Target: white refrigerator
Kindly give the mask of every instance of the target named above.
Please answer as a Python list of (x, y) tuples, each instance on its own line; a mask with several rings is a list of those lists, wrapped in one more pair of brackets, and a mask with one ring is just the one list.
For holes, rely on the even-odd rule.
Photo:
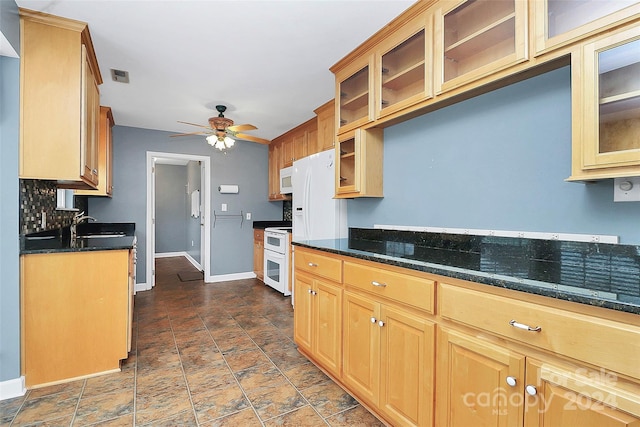
[(293, 162), (292, 184), (293, 190), (292, 206), (293, 210), (292, 221), (293, 233), (292, 240), (297, 241), (343, 238), (348, 237), (347, 218), (347, 209), (346, 200), (334, 199), (335, 191), (335, 150), (327, 150)]

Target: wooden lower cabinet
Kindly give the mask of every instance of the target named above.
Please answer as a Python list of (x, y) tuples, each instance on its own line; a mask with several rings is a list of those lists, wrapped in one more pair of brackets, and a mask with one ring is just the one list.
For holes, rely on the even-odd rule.
[(597, 371), (584, 366), (570, 364), (551, 357), (540, 360), (459, 331), (443, 328), (439, 332), (436, 394), (436, 425), (456, 427), (476, 426), (551, 427), (578, 426), (584, 427), (617, 426), (640, 426), (640, 385), (623, 380), (612, 372), (602, 369)]
[(119, 370), (121, 360), (127, 358), (131, 340), (132, 296), (131, 263), (133, 259), (129, 250), (110, 250), (104, 251), (67, 252), (21, 255), (21, 314), (22, 370), (27, 388), (52, 384)]
[(539, 360), (527, 357), (526, 367), (525, 414), (524, 427), (558, 427), (565, 426), (598, 427), (606, 426), (615, 427), (640, 427), (640, 385), (620, 378), (614, 373), (603, 369), (595, 370), (579, 366), (565, 364), (554, 360)]
[(322, 367), (335, 376), (340, 376), (342, 348), (341, 342), (342, 308), (342, 286), (332, 284), (327, 281), (296, 271), (294, 289), (296, 312), (302, 315), (294, 316), (294, 338), (299, 347), (314, 358)]
[(344, 344), (343, 381), (356, 395), (378, 409), (382, 415), (396, 425), (406, 425), (415, 426), (432, 424), (433, 410), (433, 397), (435, 324), (407, 311), (388, 304), (382, 304), (364, 296), (345, 291), (343, 332)]
[(254, 241), (253, 264), (253, 269), (255, 273), (257, 278), (263, 281), (264, 279), (264, 230), (260, 229), (254, 229)]
[[(436, 425), (440, 427), (491, 426), (521, 426), (523, 417), (522, 401), (524, 390), (523, 381), (525, 369), (525, 356), (457, 331), (440, 328), (438, 332), (438, 357), (436, 393)], [(507, 378), (514, 379), (514, 387), (507, 383)]]

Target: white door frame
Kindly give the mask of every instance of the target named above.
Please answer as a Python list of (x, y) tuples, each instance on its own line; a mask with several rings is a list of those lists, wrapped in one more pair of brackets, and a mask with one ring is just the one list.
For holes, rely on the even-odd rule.
[(155, 187), (154, 170), (155, 160), (160, 158), (165, 159), (171, 159), (191, 161), (200, 161), (203, 166), (201, 170), (201, 185), (202, 209), (201, 216), (204, 220), (204, 225), (201, 229), (201, 264), (203, 268), (205, 282), (210, 275), (210, 194), (211, 170), (210, 157), (198, 155), (160, 152), (153, 152), (147, 151), (147, 166), (146, 229), (146, 290), (152, 289), (155, 285), (155, 223)]

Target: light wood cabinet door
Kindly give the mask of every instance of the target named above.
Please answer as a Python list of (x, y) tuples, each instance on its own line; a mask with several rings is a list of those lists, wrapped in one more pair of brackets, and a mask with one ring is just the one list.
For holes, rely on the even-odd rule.
[(395, 425), (430, 426), (433, 422), (434, 361), (435, 353), (435, 324), (403, 310), (383, 305), (380, 312), (379, 326), (381, 335), (380, 363), (381, 391), (378, 406)]
[(294, 141), (292, 137), (288, 136), (282, 140), (282, 161), (281, 168), (292, 166), (294, 159), (295, 154), (294, 153)]
[(313, 310), (312, 306), (313, 300), (313, 279), (312, 277), (296, 271), (294, 282), (295, 309), (294, 312), (294, 339), (297, 345), (309, 354), (312, 354), (313, 346), (313, 320), (312, 322)]
[(277, 201), (290, 199), (290, 196), (281, 194), (280, 191), (280, 171), (284, 166), (284, 160), (283, 144), (284, 140), (280, 139), (274, 139), (269, 145), (269, 162), (268, 166), (269, 176), (268, 185), (269, 191), (269, 195), (268, 199), (271, 201)]
[(99, 177), (98, 184), (95, 190), (76, 190), (75, 195), (104, 196), (111, 197), (113, 193), (113, 153), (112, 130), (114, 123), (111, 107), (100, 106), (98, 138), (98, 175)]
[(257, 278), (261, 280), (264, 280), (264, 240), (264, 230), (260, 229), (254, 229), (254, 241), (253, 264), (253, 268)]
[(354, 394), (372, 405), (378, 405), (380, 378), (379, 372), (380, 356), (380, 332), (378, 324), (379, 318), (379, 305), (370, 299), (345, 291), (344, 296), (343, 321), (343, 374), (342, 379)]
[(81, 141), (82, 147), (81, 151), (82, 163), (82, 178), (93, 186), (97, 188), (99, 179), (98, 164), (99, 101), (99, 90), (90, 61), (87, 55), (85, 45), (82, 46), (83, 66), (82, 112), (85, 119), (81, 123)]
[(634, 26), (617, 32), (608, 34), (584, 45), (581, 52), (577, 52), (573, 57), (572, 75), (573, 109), (573, 163), (571, 180), (622, 177), (640, 175), (640, 90), (640, 57), (640, 26)]
[(569, 426), (592, 427), (640, 427), (640, 385), (628, 382), (616, 376), (613, 372), (602, 369), (597, 371), (575, 366), (566, 366), (554, 361), (543, 361), (527, 358), (526, 369), (526, 400), (525, 427), (560, 427)]
[(336, 92), (337, 108), (336, 126), (339, 135), (348, 131), (353, 130), (374, 119), (374, 109), (373, 66), (373, 54), (362, 57), (356, 62), (336, 73)]
[(405, 24), (388, 38), (376, 49), (375, 96), (375, 116), (378, 118), (396, 112), (418, 102), (432, 97), (433, 80), (432, 75), (433, 56), (432, 51), (432, 13), (429, 11), (421, 14)]
[(519, 0), (463, 0), (461, 1), (440, 1), (435, 9), (434, 36), (434, 72), (436, 93), (442, 93), (527, 60), (527, 2)]
[(317, 131), (316, 152), (320, 152), (335, 148), (336, 133), (335, 130), (335, 100), (332, 100), (324, 104), (316, 109), (315, 112), (317, 116)]
[(312, 294), (313, 304), (313, 320), (314, 324), (313, 337), (313, 353), (317, 361), (326, 369), (333, 374), (339, 377), (341, 373), (342, 339), (342, 288), (322, 280), (314, 280), (314, 290)]
[(525, 373), (525, 356), (512, 351), (454, 330), (441, 328), (439, 332), (437, 365), (436, 402), (436, 426), (442, 427), (490, 426), (515, 427), (522, 426), (524, 409), (523, 400)]
[(622, 0), (612, 1), (590, 0), (578, 1), (556, 0), (541, 0), (532, 2), (533, 10), (531, 27), (533, 32), (533, 47), (535, 54), (539, 55), (597, 33), (617, 25), (636, 19), (640, 16), (640, 2), (636, 0)]
[(309, 354), (313, 356), (314, 360), (338, 378), (341, 374), (342, 336), (341, 330), (342, 324), (342, 287), (303, 273), (296, 271), (294, 289), (295, 300), (294, 321), (294, 339), (298, 346)]
[(336, 148), (336, 165), (335, 169), (336, 177), (336, 198), (377, 197), (383, 197), (383, 129), (356, 129), (353, 133), (348, 134), (340, 140)]

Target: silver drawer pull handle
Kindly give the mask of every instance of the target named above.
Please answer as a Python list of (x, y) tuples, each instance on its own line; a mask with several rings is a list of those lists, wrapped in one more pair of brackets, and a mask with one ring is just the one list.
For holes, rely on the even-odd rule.
[(317, 267), (318, 265), (314, 263), (309, 262), (308, 265), (310, 267)]
[(385, 287), (387, 286), (386, 283), (381, 283), (376, 281), (372, 281), (371, 283), (373, 286), (380, 287)]
[(532, 327), (525, 324), (519, 323), (515, 321), (517, 320), (510, 320), (509, 325), (514, 327), (520, 329), (528, 331), (537, 332), (541, 331), (542, 328), (540, 326)]

